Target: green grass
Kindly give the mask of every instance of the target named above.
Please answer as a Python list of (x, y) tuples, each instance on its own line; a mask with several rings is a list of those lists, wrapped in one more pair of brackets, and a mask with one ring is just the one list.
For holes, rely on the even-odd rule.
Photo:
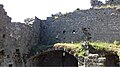
[[(97, 50), (99, 50), (109, 52), (114, 52), (112, 53), (117, 52), (118, 56), (120, 56), (120, 44), (117, 44), (117, 45), (113, 43), (99, 42), (90, 42), (90, 45)], [(72, 49), (70, 50), (76, 53), (74, 54), (77, 54), (79, 56), (84, 56), (85, 50), (86, 49), (83, 49), (81, 45), (79, 44), (81, 43), (72, 43), (74, 44), (68, 43), (58, 43), (53, 46), (57, 45), (60, 45), (66, 49)]]
[[(65, 49), (66, 50), (71, 50), (69, 51), (75, 53), (73, 54), (79, 56), (83, 56), (84, 58), (85, 50), (82, 46), (81, 43), (57, 43), (53, 45), (41, 45), (32, 47), (32, 50), (30, 51), (36, 52), (40, 50), (42, 50), (53, 47), (61, 47)], [(90, 42), (90, 45), (97, 50), (99, 50), (109, 52), (117, 52), (118, 56), (120, 56), (120, 44), (115, 45), (117, 44), (113, 43), (109, 43), (101, 42)]]
[(61, 47), (65, 49), (65, 50), (70, 49), (70, 53), (71, 52), (75, 53), (73, 54), (79, 56), (84, 56), (85, 51), (82, 47), (80, 43), (57, 43), (53, 46), (56, 47)]
[(117, 45), (113, 43), (109, 43), (101, 42), (92, 42), (89, 44), (97, 50), (102, 50), (112, 52), (117, 52), (118, 56), (120, 56), (120, 52), (119, 54), (120, 49), (120, 45), (117, 44)]

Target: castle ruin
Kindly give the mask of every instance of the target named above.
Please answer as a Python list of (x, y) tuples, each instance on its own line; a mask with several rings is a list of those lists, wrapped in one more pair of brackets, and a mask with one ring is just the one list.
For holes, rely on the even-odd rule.
[[(120, 41), (120, 18), (120, 1), (118, 0), (107, 0), (106, 3), (102, 3), (101, 1), (95, 0), (91, 0), (91, 2), (92, 8), (91, 8), (87, 10), (80, 10), (78, 9), (73, 12), (67, 13), (68, 14), (63, 14), (59, 13), (59, 14), (52, 15), (52, 17), (47, 17), (47, 19), (45, 20), (40, 20), (38, 17), (30, 18), (25, 19), (25, 23), (13, 22), (11, 22), (11, 19), (8, 15), (7, 17), (7, 12), (3, 9), (3, 5), (0, 5), (0, 66), (9, 67), (25, 67), (26, 62), (27, 64), (27, 59), (29, 59), (30, 55), (30, 48), (35, 45), (47, 45), (56, 43), (61, 42), (74, 43), (79, 42), (85, 40), (98, 41), (107, 42), (111, 42), (116, 41), (114, 40)], [(87, 38), (86, 36), (87, 34)]]

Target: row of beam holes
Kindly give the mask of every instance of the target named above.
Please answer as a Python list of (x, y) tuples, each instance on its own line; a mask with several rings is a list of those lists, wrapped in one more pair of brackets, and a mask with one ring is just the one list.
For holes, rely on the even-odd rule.
[[(73, 29), (72, 34), (75, 34), (77, 32), (74, 30)], [(64, 29), (63, 33), (64, 35), (66, 31)]]
[[(73, 29), (72, 34), (75, 34), (77, 32), (74, 30)], [(63, 34), (67, 33), (65, 32), (67, 31), (63, 30)], [(64, 40), (66, 39), (64, 38), (63, 38)]]

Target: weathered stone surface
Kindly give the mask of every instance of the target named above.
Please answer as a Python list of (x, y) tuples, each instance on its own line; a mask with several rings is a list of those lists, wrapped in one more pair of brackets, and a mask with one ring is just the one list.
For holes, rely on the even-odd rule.
[[(26, 62), (29, 57), (30, 51), (29, 51), (32, 46), (37, 45), (44, 44), (44, 45), (57, 43), (58, 42), (68, 42), (70, 43), (79, 42), (87, 39), (88, 41), (88, 38), (93, 41), (114, 42), (115, 40), (120, 41), (120, 22), (119, 24), (120, 18), (120, 9), (115, 5), (119, 5), (119, 0), (108, 0), (104, 5), (102, 2), (95, 0), (91, 0), (91, 3), (93, 7), (87, 10), (80, 10), (78, 9), (73, 12), (65, 14), (57, 13), (59, 14), (53, 15), (51, 16), (53, 17), (49, 17), (45, 20), (41, 20), (36, 17), (34, 18), (29, 18), (25, 20), (25, 23), (19, 23), (11, 22), (11, 19), (8, 15), (7, 17), (7, 12), (3, 9), (3, 5), (0, 5), (0, 66), (25, 66)], [(98, 7), (105, 6), (108, 5), (112, 5), (112, 8), (95, 8), (96, 6)], [(113, 5), (117, 7), (115, 7), (114, 9)]]
[[(120, 36), (119, 31), (120, 30), (119, 25), (120, 25), (119, 22), (120, 21), (119, 18), (120, 15), (116, 13), (116, 9), (108, 8), (105, 9), (96, 9), (84, 10), (80, 10), (76, 12), (76, 11), (72, 13), (69, 13), (65, 15), (61, 16), (57, 19), (52, 19), (55, 21), (46, 20), (45, 23), (47, 24), (43, 24), (43, 27), (46, 27), (41, 29), (43, 30), (41, 31), (44, 31), (40, 33), (42, 33), (42, 43), (47, 43), (47, 44), (59, 42), (72, 42), (70, 43), (76, 42), (80, 42), (81, 40), (85, 40), (82, 38), (86, 35), (84, 34), (82, 29), (86, 28), (87, 29), (88, 29), (89, 34), (91, 38), (91, 40), (96, 41), (113, 42), (114, 40), (118, 40), (119, 41), (120, 39), (118, 37)], [(51, 18), (53, 18), (52, 16)]]
[(105, 3), (100, 2), (102, 1), (96, 0), (91, 0), (91, 6), (95, 7), (108, 6), (108, 5), (111, 6), (116, 6), (120, 5), (120, 0), (105, 0)]

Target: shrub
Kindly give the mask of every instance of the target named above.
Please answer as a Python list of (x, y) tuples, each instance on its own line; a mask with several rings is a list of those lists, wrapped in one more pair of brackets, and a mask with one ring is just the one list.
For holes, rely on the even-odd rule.
[(115, 40), (114, 43), (116, 45), (120, 45), (120, 42)]

